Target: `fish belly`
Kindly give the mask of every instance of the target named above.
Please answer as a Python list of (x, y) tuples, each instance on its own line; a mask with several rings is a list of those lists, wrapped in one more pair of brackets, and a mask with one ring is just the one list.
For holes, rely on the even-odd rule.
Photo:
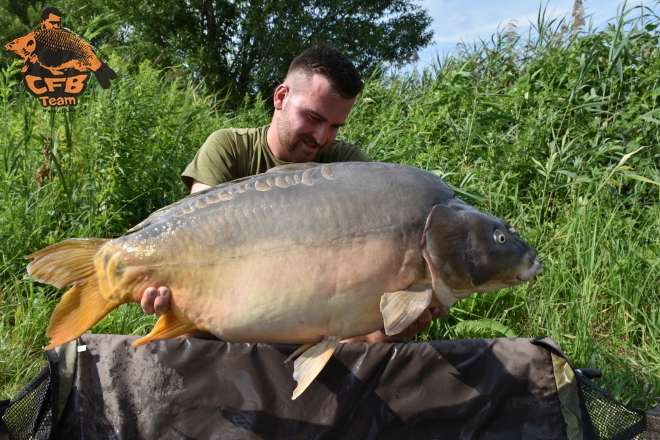
[(304, 247), (290, 247), (279, 252), (241, 257), (219, 261), (212, 266), (205, 265), (184, 271), (173, 277), (169, 275), (172, 294), (172, 305), (190, 322), (224, 340), (235, 342), (305, 343), (318, 341), (325, 336), (334, 335), (346, 338), (370, 333), (383, 327), (383, 319), (380, 310), (380, 299), (383, 293), (402, 289), (410, 285), (414, 276), (413, 271), (403, 265), (404, 256), (388, 239), (362, 239), (328, 246)]

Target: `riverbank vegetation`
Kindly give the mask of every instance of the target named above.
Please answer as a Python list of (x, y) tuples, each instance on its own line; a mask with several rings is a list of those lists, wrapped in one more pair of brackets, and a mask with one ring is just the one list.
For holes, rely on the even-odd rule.
[[(644, 408), (660, 403), (660, 146), (660, 63), (658, 18), (648, 9), (625, 10), (600, 31), (588, 30), (563, 21), (547, 19), (542, 10), (530, 33), (522, 35), (511, 25), (484, 44), (466, 45), (432, 65), (402, 74), (376, 72), (369, 79), (340, 137), (363, 147), (372, 160), (403, 163), (426, 169), (444, 178), (466, 202), (507, 220), (540, 254), (545, 272), (536, 279), (531, 293), (527, 285), (483, 295), (475, 295), (454, 305), (446, 318), (436, 320), (422, 339), (477, 337), (536, 337), (544, 333), (558, 341), (576, 367), (601, 368), (605, 373), (599, 384), (626, 403)], [(261, 96), (244, 100), (240, 108), (229, 110), (220, 94), (209, 93), (201, 81), (184, 76), (178, 68), (158, 69), (146, 60), (135, 66), (117, 48), (108, 62), (119, 74), (107, 91), (93, 81), (73, 112), (48, 114), (20, 83), (18, 67), (4, 66), (0, 80), (0, 201), (0, 398), (11, 398), (44, 363), (45, 328), (62, 291), (33, 281), (26, 275), (24, 255), (71, 237), (117, 237), (155, 210), (187, 194), (178, 176), (209, 133), (219, 128), (253, 126), (270, 122), (270, 112)], [(136, 305), (126, 305), (113, 312), (91, 330), (95, 332), (146, 334), (156, 320), (143, 315)]]

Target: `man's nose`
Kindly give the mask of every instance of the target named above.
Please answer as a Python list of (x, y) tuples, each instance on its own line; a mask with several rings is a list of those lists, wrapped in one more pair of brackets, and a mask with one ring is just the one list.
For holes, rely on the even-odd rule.
[(328, 124), (318, 124), (314, 131), (314, 134), (313, 134), (315, 142), (320, 145), (324, 145), (327, 141), (329, 133), (329, 129), (327, 125)]

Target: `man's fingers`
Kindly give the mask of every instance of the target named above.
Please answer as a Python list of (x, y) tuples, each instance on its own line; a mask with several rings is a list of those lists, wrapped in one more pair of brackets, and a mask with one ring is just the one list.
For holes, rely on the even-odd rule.
[(432, 321), (432, 316), (442, 317), (446, 315), (446, 309), (444, 306), (441, 306), (430, 309), (425, 309), (416, 321), (415, 321), (405, 330), (400, 334), (409, 339), (414, 338), (418, 334), (424, 332), (429, 328)]
[(141, 306), (145, 314), (154, 314), (154, 301), (158, 293), (157, 289), (153, 287), (150, 287), (145, 290), (141, 299)]
[(161, 316), (169, 310), (170, 295), (170, 291), (168, 287), (163, 286), (158, 288), (157, 295), (154, 301), (154, 310), (157, 315)]
[(430, 311), (431, 315), (435, 317), (442, 318), (446, 316), (448, 312), (447, 313), (447, 309), (445, 306), (441, 305), (442, 306), (433, 307)]

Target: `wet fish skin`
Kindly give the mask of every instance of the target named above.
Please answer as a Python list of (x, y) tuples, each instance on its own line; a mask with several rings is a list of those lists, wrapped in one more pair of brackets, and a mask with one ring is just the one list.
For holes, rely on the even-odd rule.
[(47, 334), (52, 338), (50, 348), (76, 338), (115, 307), (126, 302), (139, 302), (147, 286), (167, 284), (172, 292), (171, 310), (161, 318), (152, 332), (136, 344), (173, 337), (195, 329), (206, 330), (227, 341), (305, 343), (317, 344), (296, 360), (297, 397), (326, 362), (340, 339), (367, 334), (384, 327), (392, 331), (415, 320), (425, 307), (442, 304), (449, 306), (473, 292), (486, 292), (528, 281), (542, 271), (536, 252), (524, 242), (507, 222), (479, 211), (459, 200), (445, 183), (432, 173), (401, 165), (370, 163), (339, 163), (328, 165), (294, 165), (199, 192), (155, 213), (123, 237), (108, 241), (68, 240), (32, 254), (28, 272), (37, 280), (60, 286), (74, 284), (54, 311)]

